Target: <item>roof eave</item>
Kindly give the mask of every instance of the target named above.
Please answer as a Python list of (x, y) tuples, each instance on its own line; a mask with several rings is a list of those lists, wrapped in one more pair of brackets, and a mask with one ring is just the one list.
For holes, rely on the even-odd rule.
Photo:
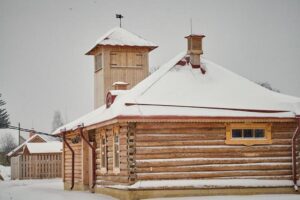
[(146, 46), (130, 45), (113, 45), (105, 44), (107, 45), (100, 44), (95, 45), (91, 50), (90, 50), (86, 53), (84, 54), (87, 55), (95, 55), (94, 51), (99, 47), (103, 47), (101, 46), (108, 47), (128, 47), (141, 48), (145, 48), (149, 49), (149, 52), (157, 48), (159, 46)]

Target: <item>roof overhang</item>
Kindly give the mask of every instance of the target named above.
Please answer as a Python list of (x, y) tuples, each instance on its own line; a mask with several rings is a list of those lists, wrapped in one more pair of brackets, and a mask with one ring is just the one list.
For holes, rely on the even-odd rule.
[(96, 45), (90, 50), (86, 53), (84, 54), (87, 55), (95, 55), (95, 51), (96, 52), (98, 48), (103, 47), (120, 47), (129, 48), (127, 47), (136, 48), (143, 48), (148, 49), (149, 52), (157, 48), (159, 46), (138, 46), (132, 45), (134, 46), (128, 45), (108, 45), (98, 44)]

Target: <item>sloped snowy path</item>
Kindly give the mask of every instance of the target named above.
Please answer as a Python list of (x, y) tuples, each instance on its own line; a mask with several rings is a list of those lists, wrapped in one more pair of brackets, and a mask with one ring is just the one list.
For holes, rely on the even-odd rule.
[(114, 198), (107, 196), (99, 194), (94, 194), (89, 192), (69, 191), (64, 191), (62, 181), (61, 179), (51, 179), (47, 180), (26, 180), (4, 181), (0, 182), (0, 200), (84, 200), (114, 200)]

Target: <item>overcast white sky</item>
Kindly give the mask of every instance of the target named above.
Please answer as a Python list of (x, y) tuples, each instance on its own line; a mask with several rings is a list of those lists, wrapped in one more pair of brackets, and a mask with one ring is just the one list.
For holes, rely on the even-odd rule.
[(187, 48), (184, 36), (190, 33), (190, 18), (193, 18), (193, 33), (205, 33), (204, 46), (204, 56), (209, 59), (253, 81), (266, 81), (283, 93), (300, 97), (300, 1), (296, 0), (199, 0), (195, 1), (189, 0), (151, 0), (147, 1), (139, 0), (102, 1), (98, 0), (0, 0), (0, 92), (7, 103), (6, 107), (13, 125), (20, 121), (23, 127), (50, 132), (54, 110), (60, 110), (64, 118), (70, 121), (77, 118), (93, 109), (93, 57), (84, 55), (100, 36), (113, 27), (118, 26), (118, 22), (115, 18), (115, 13), (122, 13), (125, 17), (123, 23), (125, 28), (145, 38), (158, 44), (159, 48), (152, 52), (150, 58), (150, 67), (157, 67)]

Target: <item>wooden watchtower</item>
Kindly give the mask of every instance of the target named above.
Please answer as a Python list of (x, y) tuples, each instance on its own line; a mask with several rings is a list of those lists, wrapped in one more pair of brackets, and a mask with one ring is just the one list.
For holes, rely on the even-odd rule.
[(149, 72), (149, 52), (157, 47), (154, 43), (147, 41), (140, 37), (122, 28), (117, 27), (113, 29), (99, 39), (94, 47), (85, 54), (88, 55), (93, 55), (95, 60), (94, 69), (94, 108), (96, 109), (105, 103), (105, 98), (108, 91), (113, 89), (113, 84), (117, 82), (123, 82), (128, 84), (127, 90), (131, 88), (148, 76)]

